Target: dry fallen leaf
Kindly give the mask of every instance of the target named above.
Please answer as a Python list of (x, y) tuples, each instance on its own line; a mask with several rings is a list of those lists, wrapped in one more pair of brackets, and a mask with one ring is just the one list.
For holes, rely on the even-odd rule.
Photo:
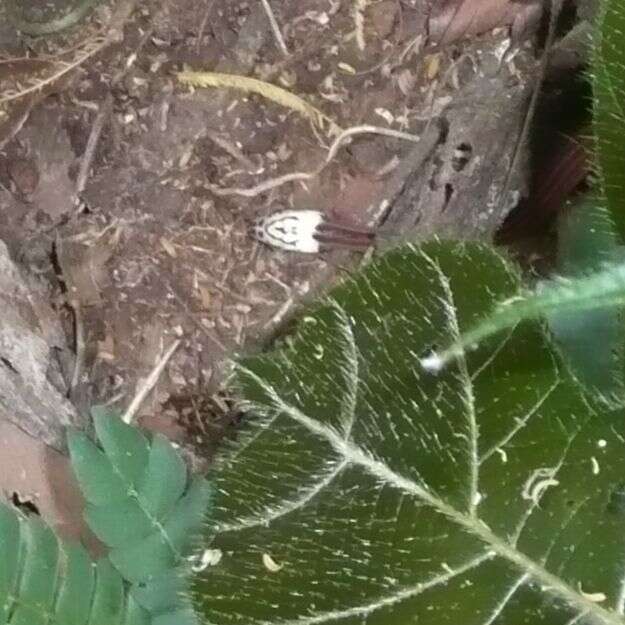
[(530, 30), (537, 25), (543, 12), (544, 4), (541, 0), (529, 0), (522, 2), (511, 0), (448, 0), (438, 5), (437, 9), (431, 14), (428, 25), (428, 30), (431, 41), (439, 43), (450, 43), (461, 38), (475, 35), (486, 32), (494, 28), (504, 26), (510, 27), (515, 35), (519, 35), (526, 31)]

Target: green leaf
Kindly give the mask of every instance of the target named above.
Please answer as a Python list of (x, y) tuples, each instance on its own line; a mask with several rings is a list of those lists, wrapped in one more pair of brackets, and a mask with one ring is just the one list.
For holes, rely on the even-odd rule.
[(502, 300), (480, 320), (447, 342), (444, 347), (421, 359), (421, 364), (425, 369), (435, 372), (441, 369), (456, 358), (462, 357), (465, 350), (473, 348), (489, 337), (504, 330), (513, 328), (522, 321), (552, 315), (576, 315), (593, 311), (605, 311), (622, 308), (625, 303), (625, 262), (621, 261), (617, 263), (607, 265), (602, 269), (589, 275), (570, 279), (561, 277), (542, 284), (534, 291), (518, 289), (516, 294)]
[(155, 527), (153, 519), (147, 515), (136, 499), (128, 498), (120, 502), (114, 502), (107, 506), (95, 506), (88, 504), (84, 516), (87, 523), (96, 536), (104, 543), (111, 548), (118, 548), (123, 549), (128, 547), (155, 531)]
[(621, 243), (625, 243), (625, 143), (623, 139), (625, 135), (625, 47), (623, 43), (623, 33), (625, 33), (625, 2), (621, 0), (604, 0), (601, 4), (601, 10), (596, 29), (591, 71), (593, 76), (594, 110), (593, 120), (596, 137), (599, 177), (608, 208), (617, 228)]
[(119, 622), (124, 612), (124, 593), (123, 580), (107, 558), (103, 558), (97, 562), (95, 574), (96, 578), (96, 586), (92, 601), (92, 615), (89, 625), (108, 625)]
[(187, 471), (185, 463), (167, 439), (157, 434), (153, 439), (149, 454), (148, 465), (142, 482), (139, 488), (139, 495), (152, 515), (158, 518), (162, 518), (168, 514), (183, 494), (187, 484)]
[(172, 569), (148, 582), (133, 587), (132, 594), (136, 602), (153, 614), (158, 614), (170, 611), (179, 607), (181, 597), (189, 592), (189, 571), (182, 569), (178, 570)]
[(143, 477), (147, 462), (149, 451), (148, 442), (138, 429), (126, 424), (113, 412), (103, 407), (93, 407), (92, 412), (97, 438), (107, 457), (111, 463), (119, 473), (126, 484), (131, 488), (136, 488), (139, 482)]
[(148, 612), (136, 602), (132, 595), (129, 595), (127, 599), (126, 613), (123, 621), (123, 625), (153, 625), (153, 620)]
[(0, 561), (2, 564), (0, 567), (0, 623), (6, 623), (7, 614), (11, 607), (12, 601), (11, 597), (14, 597), (19, 561), (19, 550), (16, 546), (20, 544), (20, 526), (17, 515), (5, 505), (0, 505)]
[(102, 450), (83, 433), (71, 432), (68, 436), (68, 445), (79, 483), (87, 500), (86, 517), (88, 524), (109, 550), (109, 556), (94, 563), (82, 546), (63, 542), (37, 517), (27, 518), (0, 503), (0, 625), (154, 625), (157, 621), (189, 625), (198, 623), (187, 591), (191, 567), (187, 560), (206, 514), (211, 488), (203, 477), (189, 478), (185, 465), (170, 443), (159, 435), (149, 442), (141, 432), (123, 423), (118, 416), (107, 411), (95, 409), (96, 430)]
[(63, 571), (64, 575), (61, 579), (55, 610), (56, 620), (64, 625), (85, 625), (88, 621), (95, 580), (95, 565), (91, 560), (84, 548), (80, 546), (66, 543), (62, 548), (64, 560)]
[(136, 583), (152, 579), (167, 570), (177, 567), (182, 561), (182, 554), (188, 554), (196, 541), (199, 530), (205, 517), (212, 490), (206, 480), (198, 477), (193, 480), (187, 491), (163, 522), (162, 529), (159, 533), (153, 533), (141, 541), (126, 548), (111, 550), (110, 557), (112, 562), (123, 574), (126, 579)]
[(393, 251), (331, 293), (330, 298), (302, 320), (290, 346), (273, 353), (243, 360), (235, 371), (233, 385), (250, 414), (246, 431), (216, 470), (215, 518), (205, 537), (223, 557), (199, 576), (193, 589), (207, 621), (223, 624), (267, 625), (339, 623), (347, 625), (439, 625), (443, 623), (562, 625), (569, 623), (622, 625), (623, 581), (622, 555), (625, 548), (625, 414), (598, 412), (560, 362), (539, 326), (526, 322), (468, 352), (436, 376), (424, 372), (418, 361), (433, 347), (457, 338), (490, 310), (494, 302), (517, 294), (519, 278), (503, 259), (483, 246), (434, 243)]
[(206, 511), (210, 503), (212, 492), (212, 488), (207, 480), (198, 476), (192, 480), (187, 491), (180, 500), (174, 510), (169, 514), (164, 523), (165, 531), (175, 548), (179, 551), (189, 553), (191, 548), (195, 546), (198, 537), (197, 533), (206, 516)]
[[(549, 328), (578, 378), (590, 390), (612, 398), (623, 397), (623, 389), (625, 366), (623, 362), (623, 322), (620, 308), (609, 307), (604, 309), (559, 311), (554, 309), (547, 316)], [(556, 270), (561, 275), (571, 278), (587, 275), (591, 272), (599, 270), (608, 263), (617, 261), (617, 240), (612, 222), (606, 210), (598, 205), (595, 198), (587, 196), (582, 198), (560, 216), (558, 232), (558, 253)]]
[[(0, 589), (1, 623), (12, 625), (150, 625), (150, 614), (130, 598), (126, 583), (106, 559), (96, 565), (81, 546), (60, 541), (39, 517), (25, 517), (7, 506), (0, 504), (0, 571), (3, 583)], [(188, 602), (182, 598), (174, 608), (180, 609), (188, 606)]]
[(79, 481), (81, 490), (88, 502), (98, 506), (107, 506), (114, 502), (120, 502), (128, 497), (128, 490), (121, 477), (101, 450), (99, 450), (83, 432), (69, 432), (68, 437), (68, 444), (73, 468)]
[(178, 567), (189, 553), (206, 514), (210, 492), (209, 484), (202, 478), (190, 479), (183, 461), (168, 441), (159, 435), (148, 441), (140, 431), (123, 423), (118, 416), (104, 409), (94, 409), (95, 428), (102, 451), (83, 434), (72, 434), (69, 439), (69, 446), (76, 475), (88, 502), (85, 518), (91, 529), (110, 548), (109, 559), (125, 579), (135, 583), (144, 582)]
[(23, 524), (23, 541), (25, 552), (19, 587), (17, 592), (19, 600), (10, 620), (11, 625), (45, 625), (49, 618), (54, 598), (55, 583), (59, 556), (57, 541), (52, 531), (39, 518), (35, 517)]

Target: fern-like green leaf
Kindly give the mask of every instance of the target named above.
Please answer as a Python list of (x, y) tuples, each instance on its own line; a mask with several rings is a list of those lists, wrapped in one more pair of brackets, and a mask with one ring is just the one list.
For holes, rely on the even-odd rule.
[(188, 592), (190, 568), (187, 558), (206, 514), (210, 492), (208, 482), (202, 477), (190, 479), (184, 462), (166, 439), (156, 434), (150, 441), (137, 429), (123, 423), (118, 416), (100, 408), (93, 411), (99, 447), (82, 432), (70, 432), (68, 440), (73, 466), (87, 503), (85, 517), (90, 527), (110, 551), (108, 556), (94, 563), (82, 546), (61, 541), (38, 517), (28, 518), (0, 504), (0, 625), (197, 625), (197, 618)]
[(52, 531), (39, 518), (35, 517), (28, 522), (22, 525), (21, 539), (24, 551), (24, 560), (27, 564), (21, 571), (19, 602), (15, 607), (10, 620), (11, 625), (45, 625), (52, 608), (59, 553), (58, 543)]
[(198, 622), (196, 614), (192, 604), (189, 586), (190, 584), (188, 570), (183, 569), (170, 571), (159, 577), (154, 578), (149, 582), (133, 588), (133, 597), (152, 614), (158, 614), (154, 624), (171, 622), (177, 625), (194, 625)]
[[(58, 595), (55, 612), (57, 621), (66, 625), (81, 625), (88, 621), (95, 582), (95, 567), (89, 556), (83, 548), (74, 544), (68, 544), (64, 546), (63, 559), (63, 565), (64, 581)], [(143, 623), (137, 619), (136, 623)], [(131, 624), (136, 621), (127, 621)]]
[[(157, 434), (150, 441), (137, 429), (122, 422), (117, 415), (103, 409), (93, 410), (95, 430), (101, 449), (83, 433), (72, 433), (68, 440), (73, 465), (87, 502), (85, 518), (92, 531), (110, 548), (107, 563), (132, 584), (130, 593), (132, 601), (152, 615), (154, 622), (178, 615), (178, 625), (192, 625), (196, 619), (187, 591), (190, 568), (186, 559), (194, 546), (193, 541), (204, 520), (210, 496), (209, 483), (202, 477), (190, 478), (185, 464), (168, 440)], [(111, 588), (106, 603), (114, 605), (118, 602), (118, 587)], [(101, 575), (107, 575), (106, 567)]]
[(9, 601), (9, 597), (15, 587), (19, 568), (18, 558), (20, 553), (18, 548), (20, 532), (18, 517), (6, 506), (0, 504), (0, 562), (3, 564), (0, 567), (0, 623), (6, 623), (11, 605)]
[[(106, 558), (94, 564), (82, 545), (60, 541), (39, 517), (27, 517), (3, 504), (0, 504), (0, 625), (152, 625), (153, 621), (149, 612), (136, 601), (129, 592), (129, 585)], [(176, 610), (183, 604), (175, 604)]]
[[(99, 406), (91, 409), (97, 438), (114, 470), (118, 473), (127, 487), (136, 489), (145, 472), (149, 453), (149, 443), (140, 430), (124, 423), (121, 419), (114, 417), (108, 409)], [(177, 465), (173, 465), (172, 470), (178, 469)]]
[(85, 518), (93, 531), (110, 549), (109, 559), (125, 578), (133, 582), (145, 582), (154, 576), (179, 566), (191, 547), (195, 529), (201, 525), (208, 505), (209, 485), (203, 478), (196, 478), (189, 484), (185, 465), (168, 441), (157, 435), (150, 444), (140, 431), (124, 423), (116, 416), (106, 411), (94, 411), (94, 423), (101, 450), (82, 433), (73, 433), (69, 439), (70, 454), (80, 484), (88, 503)]
[(196, 531), (202, 524), (210, 494), (210, 490), (206, 481), (202, 478), (196, 478), (183, 496), (169, 514), (163, 517), (154, 531), (142, 540), (126, 547), (112, 550), (110, 557), (113, 563), (124, 575), (128, 579), (134, 582), (141, 582), (150, 579), (164, 571), (179, 565), (182, 561), (182, 554), (189, 552), (193, 545)]

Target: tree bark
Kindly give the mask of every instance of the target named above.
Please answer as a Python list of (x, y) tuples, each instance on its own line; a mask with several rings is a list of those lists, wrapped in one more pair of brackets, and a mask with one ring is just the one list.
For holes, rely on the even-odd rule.
[(79, 425), (80, 419), (73, 406), (66, 398), (59, 357), (66, 348), (58, 317), (48, 303), (49, 299), (45, 286), (18, 268), (10, 258), (6, 245), (0, 241), (0, 349), (0, 420), (7, 420), (28, 434), (59, 450), (65, 448), (65, 427)]

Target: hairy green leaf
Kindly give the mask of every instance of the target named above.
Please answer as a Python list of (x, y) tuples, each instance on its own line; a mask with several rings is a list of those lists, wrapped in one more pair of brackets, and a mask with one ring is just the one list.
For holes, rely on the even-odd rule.
[(443, 349), (435, 351), (421, 360), (422, 366), (431, 371), (438, 371), (454, 359), (461, 357), (465, 350), (473, 348), (489, 337), (504, 330), (512, 328), (522, 321), (552, 315), (571, 315), (578, 318), (580, 314), (596, 311), (606, 312), (612, 309), (620, 309), (625, 303), (625, 262), (605, 265), (602, 269), (588, 275), (572, 278), (561, 277), (542, 284), (535, 290), (520, 289), (513, 295), (497, 304), (480, 320), (452, 339)]
[[(590, 390), (611, 398), (623, 397), (625, 367), (623, 363), (623, 332), (624, 328), (621, 309), (613, 306), (604, 309), (553, 311), (546, 316), (549, 328), (578, 378)], [(597, 200), (591, 196), (581, 198), (559, 218), (557, 272), (569, 278), (575, 278), (599, 270), (609, 262), (618, 262), (617, 239), (612, 222), (606, 210), (598, 205)]]
[(594, 101), (593, 117), (597, 147), (598, 173), (607, 204), (620, 236), (620, 243), (625, 243), (625, 97), (625, 47), (623, 40), (625, 29), (625, 2), (621, 0), (604, 0), (601, 4), (601, 10), (595, 33), (592, 64)]
[(435, 243), (393, 251), (333, 292), (328, 300), (300, 322), (297, 334), (283, 350), (239, 362), (232, 381), (251, 416), (238, 444), (221, 460), (216, 475), (215, 519), (206, 536), (221, 557), (197, 581), (195, 588), (207, 621), (256, 625), (335, 623), (375, 625), (507, 624), (553, 625), (603, 623), (622, 625), (625, 596), (622, 561), (625, 544), (625, 415), (599, 413), (559, 361), (550, 342), (536, 324), (522, 323), (465, 354), (436, 376), (418, 366), (423, 354), (459, 335), (489, 311), (495, 301), (514, 296), (519, 290), (519, 278), (503, 259), (485, 247)]

